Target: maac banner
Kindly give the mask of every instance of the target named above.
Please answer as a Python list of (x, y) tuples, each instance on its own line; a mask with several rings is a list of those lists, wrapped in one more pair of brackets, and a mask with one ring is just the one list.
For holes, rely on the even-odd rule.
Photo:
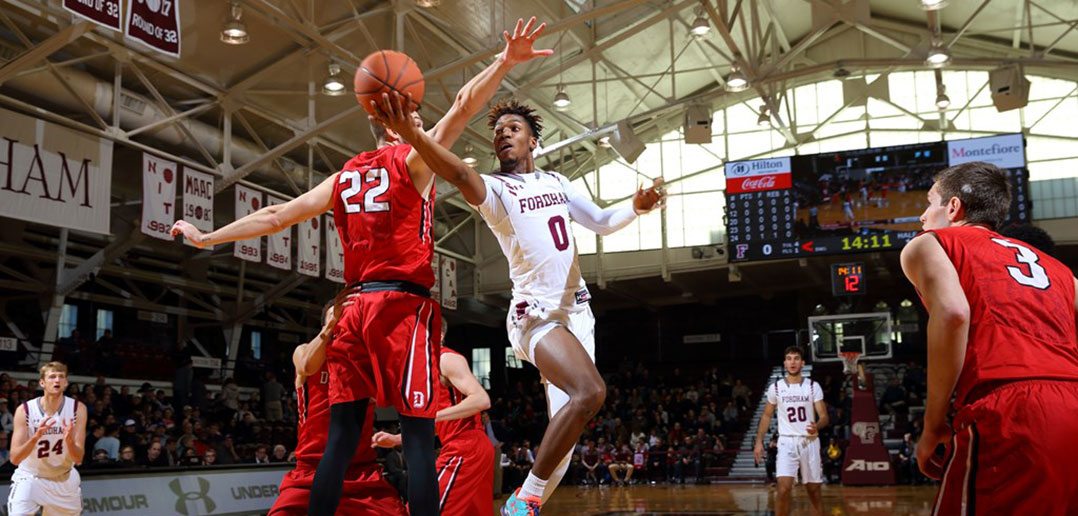
[(340, 283), (344, 283), (344, 270), (343, 247), (338, 234), (332, 214), (325, 217), (326, 226), (326, 263), (325, 278)]
[[(239, 185), (235, 185), (235, 217), (237, 220), (260, 209), (263, 204), (263, 197), (261, 192)], [(261, 262), (261, 237), (252, 239), (236, 241), (234, 249), (234, 256), (247, 261), (256, 262)]]
[[(283, 230), (268, 237), (267, 254), (267, 263), (273, 267), (285, 270), (292, 270), (292, 228), (291, 226)], [(285, 200), (271, 196), (267, 196), (268, 205), (279, 205), (286, 202)]]
[(111, 141), (86, 135), (54, 124), (6, 110), (0, 109), (0, 215), (50, 225), (104, 234), (109, 234), (112, 155), (113, 145)]
[[(214, 185), (214, 179), (212, 175), (185, 168), (183, 185), (183, 220), (187, 221), (204, 233), (212, 232), (214, 228), (213, 217)], [(183, 240), (186, 245), (192, 245), (185, 237)], [(206, 249), (212, 249), (211, 245)]]
[(174, 240), (169, 230), (175, 221), (175, 201), (176, 183), (178, 179), (177, 163), (143, 152), (143, 186), (141, 232), (150, 236), (164, 240)]
[(441, 284), (442, 300), (441, 304), (443, 309), (448, 309), (455, 310), (457, 307), (457, 268), (455, 259), (443, 256), (441, 259)]
[(322, 217), (318, 216), (302, 222), (298, 226), (298, 273), (318, 278), (321, 272), (320, 263)]

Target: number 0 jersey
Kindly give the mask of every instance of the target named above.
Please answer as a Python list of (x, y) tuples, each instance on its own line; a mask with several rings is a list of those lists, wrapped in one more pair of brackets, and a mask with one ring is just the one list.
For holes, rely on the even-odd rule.
[(779, 436), (808, 436), (807, 428), (809, 423), (816, 421), (814, 407), (814, 402), (823, 400), (823, 393), (819, 383), (803, 377), (801, 383), (791, 384), (784, 378), (771, 385), (767, 391), (767, 402), (776, 406), (775, 414)]
[(432, 212), (435, 192), (433, 187), (425, 200), (412, 182), (405, 163), (406, 157), (412, 149), (411, 145), (397, 144), (362, 153), (349, 160), (338, 175), (334, 191), (333, 217), (342, 243), (346, 283), (396, 280), (412, 282), (428, 288), (433, 287), (434, 279), (431, 261), (433, 254), (433, 235)]
[(957, 385), (956, 405), (960, 407), (966, 403), (970, 391), (979, 386), (1001, 381), (1037, 378), (1078, 380), (1078, 346), (1076, 342), (1074, 278), (1069, 268), (1053, 258), (1018, 240), (1007, 238), (982, 227), (960, 226), (929, 231), (937, 238), (956, 270), (970, 307), (970, 327), (966, 354)]
[(569, 308), (578, 303), (577, 293), (586, 287), (580, 271), (570, 221), (569, 199), (571, 186), (566, 178), (556, 173), (536, 170), (527, 174), (495, 173), (481, 176), (487, 187), (486, 197), (482, 205), (476, 207), (496, 237), (503, 252), (508, 260), (514, 298), (535, 299), (549, 305), (545, 308)]
[(74, 464), (63, 438), (64, 427), (76, 421), (78, 401), (65, 395), (57, 412), (51, 415), (45, 413), (42, 407), (43, 397), (37, 397), (23, 404), (26, 415), (28, 431), (31, 437), (44, 420), (52, 416), (53, 420), (50, 426), (38, 441), (28, 456), (19, 464), (18, 469), (30, 474), (46, 478), (58, 477), (70, 471)]

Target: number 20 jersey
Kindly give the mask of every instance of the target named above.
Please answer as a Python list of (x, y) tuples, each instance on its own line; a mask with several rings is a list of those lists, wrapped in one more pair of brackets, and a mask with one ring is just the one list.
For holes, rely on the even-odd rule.
[(1076, 342), (1074, 278), (1069, 268), (1053, 258), (1018, 240), (1007, 238), (982, 227), (962, 226), (932, 230), (956, 269), (970, 308), (970, 327), (966, 354), (957, 385), (956, 405), (961, 407), (972, 389), (983, 383), (1036, 378), (1078, 380), (1078, 346)]
[(526, 174), (496, 173), (481, 176), (487, 187), (486, 197), (482, 205), (476, 207), (496, 237), (502, 250), (508, 261), (514, 299), (535, 299), (547, 308), (569, 308), (577, 304), (576, 293), (586, 286), (579, 268), (575, 244), (570, 223), (568, 180), (559, 174), (537, 170)]
[(395, 280), (412, 282), (428, 288), (433, 287), (434, 277), (431, 262), (433, 255), (433, 230), (432, 217), (435, 192), (433, 185), (427, 198), (423, 197), (412, 182), (405, 161), (412, 147), (404, 144), (397, 144), (362, 153), (349, 160), (338, 174), (334, 192), (333, 216), (342, 243), (346, 283)]
[(795, 436), (808, 437), (808, 423), (816, 421), (814, 402), (823, 400), (823, 393), (819, 383), (803, 377), (800, 383), (792, 384), (783, 378), (770, 386), (766, 392), (767, 402), (776, 406), (775, 415), (779, 435), (787, 437)]
[[(19, 464), (18, 469), (36, 476), (47, 478), (53, 478), (64, 474), (71, 470), (74, 464), (63, 438), (64, 427), (76, 421), (78, 401), (72, 398), (64, 396), (59, 409), (53, 416), (53, 421), (26, 458)], [(31, 436), (48, 417), (42, 409), (43, 397), (38, 397), (24, 403), (24, 411), (27, 416), (27, 427)]]

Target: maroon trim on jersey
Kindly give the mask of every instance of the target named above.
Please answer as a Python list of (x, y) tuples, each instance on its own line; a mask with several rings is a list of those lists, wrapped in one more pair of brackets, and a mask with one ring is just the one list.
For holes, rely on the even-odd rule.
[(28, 402), (25, 402), (22, 404), (24, 409), (24, 414), (26, 418), (27, 425), (29, 426), (30, 419), (29, 414)]
[(496, 172), (490, 175), (494, 177), (499, 179), (503, 177), (512, 179), (520, 182), (524, 182), (524, 179), (519, 176), (518, 174), (505, 172)]

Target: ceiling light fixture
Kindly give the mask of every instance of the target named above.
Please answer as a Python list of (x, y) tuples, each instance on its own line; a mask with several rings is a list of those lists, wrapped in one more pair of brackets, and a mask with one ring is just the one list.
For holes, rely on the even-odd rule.
[(599, 147), (606, 148), (611, 148), (610, 137), (609, 135), (601, 137), (598, 141), (598, 143)]
[(932, 67), (941, 67), (950, 63), (951, 55), (947, 49), (935, 43), (929, 50), (925, 60), (926, 64)]
[(553, 105), (556, 110), (563, 111), (567, 109), (571, 104), (571, 100), (566, 92), (563, 84), (559, 84), (553, 100)]
[(763, 127), (771, 127), (771, 122), (769, 114), (769, 110), (767, 105), (761, 105), (757, 122), (758, 126)]
[(331, 96), (339, 96), (346, 94), (346, 87), (345, 78), (341, 71), (340, 65), (336, 63), (330, 62), (328, 66), (328, 74), (323, 83), (322, 93)]
[(691, 26), (691, 30), (692, 34), (698, 37), (702, 37), (708, 34), (711, 28), (708, 19), (700, 13), (698, 13)]
[(438, 6), (442, 2), (439, 0), (416, 0), (416, 6), (424, 8), (429, 8)]
[(731, 71), (726, 80), (725, 89), (729, 92), (740, 92), (749, 88), (749, 81), (740, 70), (738, 65), (735, 64), (731, 66)]
[(463, 162), (468, 165), (474, 167), (478, 161), (474, 154), (474, 148), (470, 144), (465, 146), (464, 152), (464, 156), (462, 159)]
[(939, 110), (946, 110), (950, 104), (950, 99), (945, 93), (941, 92), (937, 96), (936, 101), (936, 105)]
[(949, 2), (948, 0), (921, 0), (921, 8), (924, 10), (938, 10), (946, 7)]
[(237, 45), (246, 44), (249, 40), (249, 36), (246, 25), (242, 20), (242, 9), (237, 3), (232, 3), (230, 9), (230, 16), (228, 20), (224, 25), (220, 34), (220, 40), (226, 44)]

